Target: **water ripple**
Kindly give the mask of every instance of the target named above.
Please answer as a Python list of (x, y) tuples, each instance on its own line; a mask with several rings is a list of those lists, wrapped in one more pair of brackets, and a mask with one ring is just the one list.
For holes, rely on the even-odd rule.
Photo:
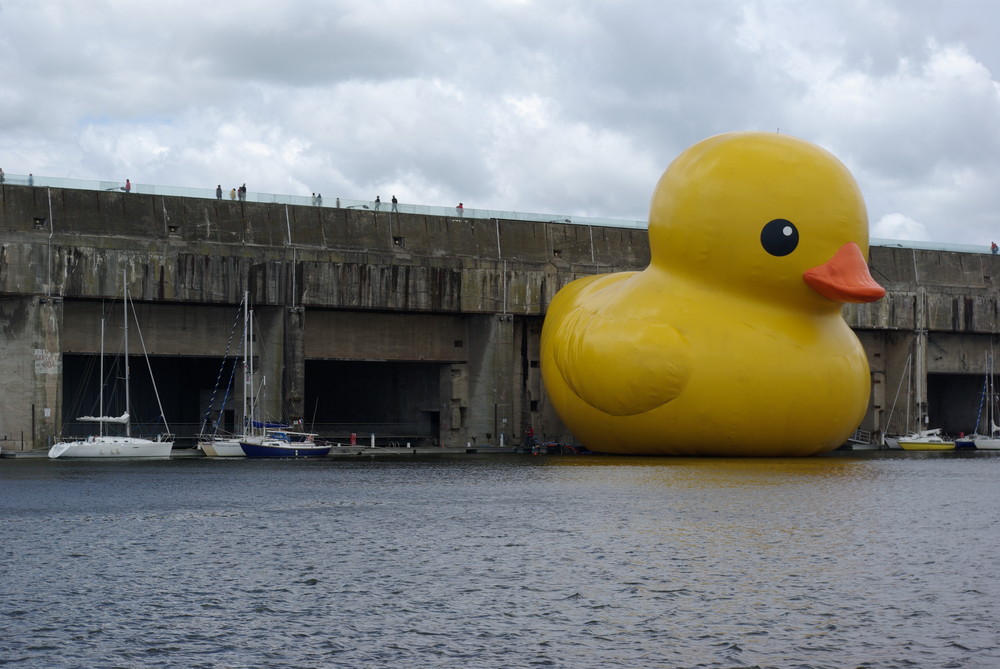
[(1000, 618), (1000, 513), (1000, 457), (978, 454), (974, 457), (848, 457), (758, 461), (616, 458), (479, 458), (447, 463), (228, 462), (82, 463), (5, 460), (0, 463), (0, 629), (0, 664), (18, 667), (481, 667), (538, 666), (569, 667), (999, 667), (996, 621)]

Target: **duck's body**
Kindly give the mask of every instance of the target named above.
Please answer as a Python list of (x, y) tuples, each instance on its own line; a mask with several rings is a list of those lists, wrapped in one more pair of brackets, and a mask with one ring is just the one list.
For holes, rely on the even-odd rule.
[(737, 133), (708, 139), (683, 153), (664, 174), (652, 201), (650, 219), (651, 264), (644, 271), (593, 276), (573, 282), (559, 292), (549, 308), (542, 334), (542, 375), (553, 404), (574, 435), (591, 450), (618, 453), (677, 455), (810, 455), (839, 447), (860, 423), (868, 406), (870, 379), (865, 351), (841, 316), (841, 301), (871, 301), (885, 292), (867, 274), (867, 218), (859, 190), (846, 169), (827, 152), (797, 139), (760, 133)]

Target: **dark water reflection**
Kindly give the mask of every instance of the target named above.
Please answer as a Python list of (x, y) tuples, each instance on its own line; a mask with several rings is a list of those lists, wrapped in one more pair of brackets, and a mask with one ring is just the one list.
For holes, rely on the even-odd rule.
[(0, 460), (0, 664), (16, 667), (495, 667), (532, 666), (581, 667), (1000, 667), (1000, 482), (1000, 456), (977, 454), (871, 454), (788, 460), (652, 459), (595, 457), (466, 456), (452, 461), (375, 463), (182, 460), (116, 463)]

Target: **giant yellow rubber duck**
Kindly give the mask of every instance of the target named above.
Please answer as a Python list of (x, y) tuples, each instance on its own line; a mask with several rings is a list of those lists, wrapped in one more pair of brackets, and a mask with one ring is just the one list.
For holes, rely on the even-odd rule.
[(846, 167), (829, 152), (805, 141), (776, 133), (742, 132), (713, 136), (685, 150), (665, 171), (652, 196), (649, 220), (650, 265), (642, 271), (598, 275), (573, 281), (558, 292), (548, 309), (541, 338), (543, 380), (556, 411), (578, 440), (594, 451), (627, 454), (720, 456), (804, 456), (828, 451), (844, 443), (866, 414), (870, 389), (869, 363), (860, 342), (842, 318), (842, 303), (877, 301), (886, 291), (873, 280), (867, 267), (868, 225), (866, 208), (858, 186)]

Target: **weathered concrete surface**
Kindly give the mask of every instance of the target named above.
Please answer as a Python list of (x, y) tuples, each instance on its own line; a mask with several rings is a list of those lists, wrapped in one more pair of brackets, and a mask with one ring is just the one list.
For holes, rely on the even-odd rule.
[(3, 449), (30, 450), (37, 434), (54, 434), (61, 423), (55, 409), (61, 405), (61, 361), (59, 336), (61, 331), (62, 301), (29, 296), (0, 296), (0, 368), (3, 380), (0, 392), (0, 445)]
[(238, 303), (247, 286), (254, 292), (254, 303), (288, 306), (494, 313), (504, 311), (540, 315), (556, 290), (571, 276), (643, 266), (649, 260), (644, 231), (571, 225), (424, 216), (371, 211), (307, 207), (104, 192), (6, 186), (3, 190), (0, 229), (5, 231), (0, 294), (49, 294), (72, 298), (110, 298), (119, 293), (121, 270), (127, 268), (136, 299), (189, 303)]
[[(238, 304), (247, 290), (263, 324), (260, 365), (279, 386), (272, 408), (290, 418), (302, 417), (306, 365), (309, 360), (419, 361), (439, 364), (440, 444), (516, 442), (529, 423), (540, 438), (572, 440), (547, 403), (538, 372), (538, 340), (545, 309), (558, 289), (575, 278), (601, 272), (641, 269), (649, 260), (646, 231), (556, 223), (397, 214), (391, 212), (13, 186), (0, 188), (0, 317), (4, 333), (2, 365), (5, 377), (19, 379), (0, 390), (0, 436), (8, 449), (23, 432), (26, 443), (41, 447), (58, 431), (62, 420), (60, 361), (64, 353), (97, 351), (100, 342), (95, 319), (101, 301), (119, 298), (123, 273), (141, 312), (148, 346), (161, 356), (220, 356)], [(874, 277), (889, 290), (882, 302), (845, 306), (845, 316), (867, 347), (873, 373), (873, 401), (864, 428), (893, 431), (905, 430), (898, 390), (907, 366), (920, 368), (909, 400), (911, 415), (937, 421), (966, 398), (943, 398), (958, 386), (928, 384), (935, 375), (980, 375), (997, 329), (1000, 258), (989, 255), (874, 247), (870, 262)]]

